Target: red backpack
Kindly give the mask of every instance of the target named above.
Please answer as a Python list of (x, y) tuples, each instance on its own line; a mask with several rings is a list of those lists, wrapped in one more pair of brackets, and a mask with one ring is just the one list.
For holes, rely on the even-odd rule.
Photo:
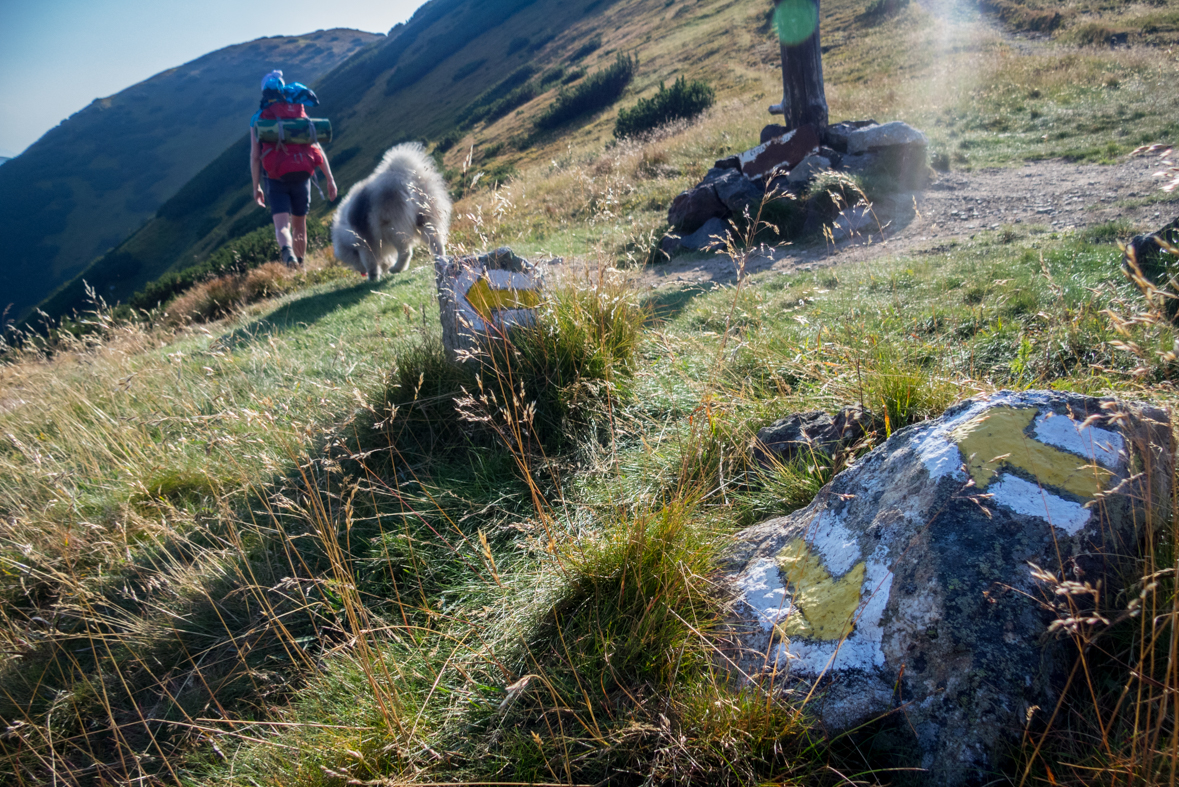
[[(286, 174), (298, 172), (314, 173), (315, 169), (324, 163), (323, 155), (317, 145), (278, 142), (276, 143), (261, 143), (261, 160), (267, 176), (272, 179), (280, 179)], [(305, 107), (300, 103), (285, 103), (280, 101), (270, 105), (260, 112), (259, 117), (265, 119), (286, 119), (307, 118)]]

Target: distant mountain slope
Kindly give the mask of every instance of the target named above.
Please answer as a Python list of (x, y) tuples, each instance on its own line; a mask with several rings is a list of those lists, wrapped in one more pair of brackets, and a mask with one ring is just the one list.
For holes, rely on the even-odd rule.
[[(395, 27), (384, 41), (357, 54), (313, 85), (323, 102), (315, 113), (332, 119), (336, 137), (327, 150), (342, 191), (368, 173), (390, 144), (411, 139), (435, 141), (480, 121), (480, 111), (469, 110), (477, 98), (520, 69), (542, 69), (553, 63), (590, 63), (597, 58), (613, 57), (607, 47), (586, 49), (587, 40), (601, 40), (602, 29), (618, 30), (608, 17), (615, 6), (641, 6), (664, 10), (665, 0), (623, 3), (619, 0), (429, 0), (405, 24)], [(171, 269), (185, 266), (205, 257), (225, 241), (268, 223), (266, 213), (250, 203), (246, 136), (242, 137), (161, 207), (156, 218), (41, 305), (51, 315), (63, 315), (84, 305), (83, 278), (111, 301), (122, 300)], [(328, 208), (313, 193), (313, 212), (322, 217)]]
[(0, 167), (0, 237), (4, 238), (0, 309), (11, 303), (18, 315), (90, 264), (96, 256), (123, 240), (239, 136), (256, 103), (260, 78), (270, 68), (281, 68), (292, 78), (311, 83), (381, 35), (337, 28), (295, 37), (266, 38), (222, 49), (158, 75), (107, 98), (98, 99), (50, 131), (19, 156)]

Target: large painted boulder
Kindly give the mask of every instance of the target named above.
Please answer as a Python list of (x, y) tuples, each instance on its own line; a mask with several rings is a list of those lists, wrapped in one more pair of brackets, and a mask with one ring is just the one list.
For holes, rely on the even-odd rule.
[(734, 595), (732, 657), (743, 673), (803, 697), (829, 730), (845, 730), (893, 711), (916, 752), (912, 766), (926, 769), (929, 784), (958, 785), (987, 783), (1008, 746), (1017, 742), (1035, 708), (1053, 709), (1076, 647), (1049, 635), (1055, 590), (1033, 566), (1066, 582), (1103, 583), (1103, 596), (1113, 599), (1118, 589), (1119, 570), (1169, 499), (1173, 457), (1168, 417), (1158, 409), (1056, 392), (1000, 393), (959, 403), (938, 419), (902, 430), (834, 479), (805, 510), (746, 529), (729, 555), (726, 580)]

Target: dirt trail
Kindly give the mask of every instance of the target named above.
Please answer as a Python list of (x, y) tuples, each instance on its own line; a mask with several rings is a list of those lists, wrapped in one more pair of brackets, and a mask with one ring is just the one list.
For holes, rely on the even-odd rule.
[[(850, 262), (864, 262), (884, 256), (927, 252), (955, 241), (968, 240), (981, 232), (1009, 228), (1021, 234), (1032, 228), (1065, 231), (1122, 219), (1142, 231), (1158, 228), (1179, 214), (1179, 201), (1156, 204), (1140, 204), (1145, 198), (1157, 196), (1160, 181), (1152, 176), (1160, 169), (1157, 157), (1139, 157), (1111, 165), (1078, 164), (1057, 160), (1029, 162), (1021, 166), (943, 173), (924, 191), (900, 195), (873, 206), (877, 222), (854, 238), (835, 245), (821, 242), (776, 248), (752, 255), (746, 267), (747, 275), (769, 270), (786, 271)], [(712, 258), (675, 260), (645, 269), (642, 282), (654, 288), (676, 283), (729, 282), (736, 280), (735, 265), (729, 256), (715, 254)]]
[[(927, 252), (957, 241), (967, 240), (981, 232), (1010, 228), (1021, 235), (1033, 227), (1065, 231), (1122, 219), (1140, 232), (1156, 229), (1179, 215), (1179, 192), (1171, 201), (1149, 203), (1147, 198), (1158, 198), (1161, 182), (1152, 176), (1161, 168), (1157, 156), (1130, 158), (1113, 165), (1078, 164), (1061, 160), (1035, 161), (1009, 167), (942, 173), (922, 192), (900, 195), (872, 206), (876, 222), (857, 237), (834, 244), (821, 241), (766, 250), (752, 255), (745, 266), (747, 275), (769, 270), (786, 271), (853, 262), (865, 262), (885, 256)], [(1041, 52), (1050, 44), (1040, 36), (1013, 34), (963, 0), (916, 0), (921, 7), (946, 25), (976, 25), (1011, 47), (1016, 56)], [(682, 282), (735, 282), (736, 269), (732, 259), (720, 253), (707, 258), (682, 259), (646, 268), (640, 280), (652, 288)]]

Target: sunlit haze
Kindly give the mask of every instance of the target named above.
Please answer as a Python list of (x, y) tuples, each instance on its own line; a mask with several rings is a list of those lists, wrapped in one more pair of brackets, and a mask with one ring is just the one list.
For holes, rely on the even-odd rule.
[(425, 0), (286, 0), (279, 2), (242, 3), (229, 0), (202, 0), (196, 3), (149, 0), (52, 0), (38, 1), (0, 0), (0, 101), (0, 156), (14, 156), (60, 122), (95, 99), (111, 95), (154, 75), (218, 49), (266, 36), (303, 34), (319, 29), (342, 27), (380, 33), (409, 18)]

